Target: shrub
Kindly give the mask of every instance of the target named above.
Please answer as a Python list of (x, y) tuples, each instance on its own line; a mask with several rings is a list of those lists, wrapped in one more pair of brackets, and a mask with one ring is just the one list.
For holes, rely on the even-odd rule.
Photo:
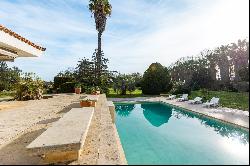
[(95, 92), (95, 87), (91, 86), (86, 86), (85, 89), (85, 93), (88, 94), (93, 94), (91, 93)]
[(173, 87), (171, 91), (171, 93), (176, 95), (179, 94), (190, 94), (191, 92), (191, 88), (185, 84), (181, 82), (175, 82), (173, 85)]
[(80, 83), (75, 83), (75, 88), (82, 88), (83, 85)]
[(101, 85), (99, 89), (101, 94), (105, 93), (107, 96), (109, 93), (109, 87), (104, 85)]
[(201, 92), (201, 96), (199, 97), (201, 97), (203, 102), (207, 101), (211, 98), (209, 98), (210, 94), (209, 96), (209, 91), (206, 89), (201, 89), (200, 92)]
[(74, 93), (76, 83), (74, 82), (65, 82), (67, 83), (63, 83), (59, 88), (60, 93)]
[(16, 87), (16, 93), (15, 98), (18, 100), (22, 100), (20, 101), (27, 100), (31, 100), (40, 99), (42, 98), (43, 90), (43, 86), (44, 84), (42, 80), (34, 75), (33, 73), (26, 73), (24, 77), (22, 77), (18, 83), (17, 83), (15, 87)]
[(154, 63), (149, 66), (149, 67), (145, 72), (143, 76), (142, 83), (141, 81), (142, 86), (142, 90), (143, 94), (155, 95), (159, 95), (162, 92), (168, 92), (170, 88), (169, 88), (171, 84), (170, 81), (170, 76), (167, 68), (163, 66), (159, 63)]
[(44, 87), (43, 85), (44, 89), (44, 93), (47, 94), (52, 94), (53, 92), (53, 82), (44, 82)]
[(249, 92), (249, 82), (243, 81), (242, 82), (238, 82), (233, 84), (233, 90), (232, 88), (233, 92)]

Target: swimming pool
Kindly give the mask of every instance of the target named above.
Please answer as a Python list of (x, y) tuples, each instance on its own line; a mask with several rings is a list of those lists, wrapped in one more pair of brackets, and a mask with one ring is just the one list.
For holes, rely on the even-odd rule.
[(175, 108), (169, 105), (160, 103), (151, 103), (143, 102), (141, 103), (115, 103), (116, 109), (116, 124), (118, 132), (125, 154), (128, 164), (249, 164), (249, 131), (203, 116), (179, 108)]

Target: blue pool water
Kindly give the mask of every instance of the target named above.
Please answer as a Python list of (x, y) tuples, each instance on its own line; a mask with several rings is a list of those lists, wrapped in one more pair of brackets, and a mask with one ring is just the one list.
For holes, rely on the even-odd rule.
[(244, 130), (200, 115), (164, 104), (158, 103), (116, 103), (116, 125), (126, 157), (128, 164), (249, 164), (249, 131)]

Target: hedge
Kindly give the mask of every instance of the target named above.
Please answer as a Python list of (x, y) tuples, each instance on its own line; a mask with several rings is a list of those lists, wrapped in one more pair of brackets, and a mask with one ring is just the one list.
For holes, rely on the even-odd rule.
[(57, 89), (58, 88), (63, 84), (67, 82), (73, 82), (74, 80), (74, 78), (70, 77), (54, 77), (54, 89)]
[(67, 83), (62, 83), (64, 84), (60, 85), (59, 89), (60, 93), (74, 93), (75, 89), (74, 91), (76, 83), (77, 82), (65, 82)]

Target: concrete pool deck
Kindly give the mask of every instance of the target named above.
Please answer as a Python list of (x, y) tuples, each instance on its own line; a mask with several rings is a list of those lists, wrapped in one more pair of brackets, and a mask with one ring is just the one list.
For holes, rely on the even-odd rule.
[(207, 108), (202, 104), (189, 104), (189, 102), (188, 101), (182, 102), (178, 102), (176, 99), (172, 100), (167, 100), (166, 98), (162, 97), (156, 97), (158, 98), (154, 98), (146, 99), (146, 101), (154, 101), (166, 103), (171, 105), (186, 109), (187, 110), (195, 112), (201, 114), (206, 115), (206, 116), (221, 120), (222, 121), (230, 123), (246, 129), (249, 129), (249, 112), (247, 111), (245, 111), (234, 109), (222, 107), (214, 108)]

